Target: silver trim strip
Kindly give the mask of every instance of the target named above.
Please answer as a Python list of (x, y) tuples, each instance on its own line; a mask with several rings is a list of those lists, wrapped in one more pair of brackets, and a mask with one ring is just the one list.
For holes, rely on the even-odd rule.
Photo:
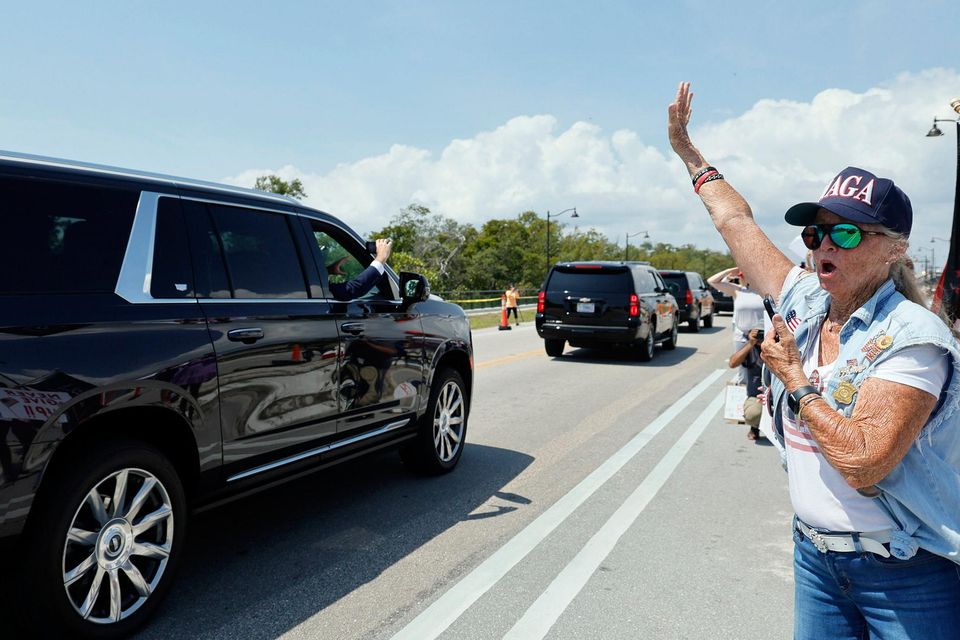
[(409, 418), (391, 423), (373, 431), (355, 436), (291, 456), (287, 458), (253, 468), (229, 477), (226, 482), (238, 480), (296, 462), (351, 444), (395, 430), (404, 426), (410, 422)]
[[(162, 194), (142, 190), (139, 200), (117, 283), (115, 293), (131, 303), (152, 302), (156, 300), (150, 295), (158, 201)], [(196, 302), (192, 297), (187, 299), (175, 299), (179, 302)]]

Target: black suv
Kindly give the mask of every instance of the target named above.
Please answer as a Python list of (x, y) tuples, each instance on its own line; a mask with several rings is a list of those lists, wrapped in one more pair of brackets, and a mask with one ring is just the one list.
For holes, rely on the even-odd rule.
[(703, 278), (699, 273), (689, 271), (669, 270), (660, 270), (660, 274), (678, 303), (681, 322), (687, 322), (691, 331), (699, 332), (701, 320), (704, 327), (709, 328), (713, 326), (714, 298)]
[(537, 332), (544, 340), (546, 353), (553, 357), (562, 356), (565, 341), (574, 347), (605, 348), (634, 348), (642, 361), (653, 358), (655, 343), (661, 342), (666, 349), (676, 348), (679, 317), (676, 302), (655, 269), (644, 262), (565, 262), (556, 264), (551, 270), (539, 295), (536, 318)]
[(400, 445), (403, 458), (419, 470), (435, 474), (453, 470), (463, 452), (473, 378), (471, 333), (463, 309), (432, 296), (423, 276), (386, 271), (368, 294), (345, 302), (330, 296), (330, 283), (354, 276), (372, 261), (363, 240), (339, 220), (286, 197), (215, 184), (12, 154), (0, 154), (0, 208), (5, 245), (0, 255), (0, 541), (15, 543), (18, 577), (2, 576), (22, 594), (31, 629), (42, 635), (113, 637), (127, 634), (144, 621), (168, 590), (183, 544), (188, 511), (387, 446)]

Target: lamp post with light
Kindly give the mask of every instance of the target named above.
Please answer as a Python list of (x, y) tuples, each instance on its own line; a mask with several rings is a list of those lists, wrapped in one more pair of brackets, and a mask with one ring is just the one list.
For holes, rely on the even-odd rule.
[[(948, 119), (934, 117), (932, 127), (926, 136), (931, 137), (938, 137), (944, 135), (937, 125), (938, 122), (955, 122), (957, 135), (957, 179), (956, 187), (957, 191), (954, 216), (960, 215), (960, 211), (955, 209), (960, 206), (960, 117)], [(935, 293), (934, 300), (934, 308), (940, 308), (941, 303), (945, 303), (950, 299), (952, 306), (956, 304), (956, 293), (952, 291), (947, 297), (947, 287), (956, 287), (956, 282), (945, 282), (949, 274), (943, 269), (939, 282), (937, 292), (942, 293), (945, 299), (941, 300)], [(951, 229), (951, 240), (935, 237), (931, 237), (931, 244), (938, 240), (948, 242), (948, 255), (946, 263), (951, 265), (951, 257), (955, 262), (958, 257), (954, 252), (958, 249), (955, 243), (960, 242), (960, 238), (957, 238), (956, 219)], [(955, 98), (950, 103), (951, 108), (960, 115), (960, 98)], [(957, 322), (956, 326), (960, 325), (960, 319), (954, 318)], [(936, 271), (936, 262), (932, 270)], [(955, 263), (951, 267), (957, 268)]]
[(551, 218), (555, 218), (568, 212), (572, 212), (571, 218), (578, 218), (579, 216), (575, 206), (553, 214), (552, 215), (548, 209), (546, 216), (547, 223), (546, 230), (546, 272), (548, 275), (550, 268), (550, 222)]
[(649, 239), (649, 234), (646, 230), (630, 234), (626, 234), (625, 239), (624, 262), (628, 261), (629, 242), (629, 238), (637, 236), (643, 234), (644, 239)]

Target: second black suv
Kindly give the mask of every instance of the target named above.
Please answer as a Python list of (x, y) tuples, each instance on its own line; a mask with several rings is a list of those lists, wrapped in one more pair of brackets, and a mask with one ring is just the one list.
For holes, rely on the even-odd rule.
[(555, 265), (549, 273), (543, 290), (539, 294), (536, 318), (537, 333), (544, 339), (546, 353), (553, 357), (561, 356), (566, 342), (575, 347), (607, 348), (624, 347), (635, 349), (641, 361), (653, 358), (655, 343), (662, 343), (667, 350), (676, 348), (679, 318), (676, 302), (656, 270), (644, 262), (563, 262)]
[(687, 322), (691, 331), (699, 332), (701, 320), (704, 327), (709, 328), (713, 326), (714, 301), (713, 296), (701, 275), (697, 272), (673, 270), (660, 270), (660, 274), (678, 303), (681, 322)]
[(430, 474), (452, 471), (464, 451), (473, 375), (471, 331), (461, 308), (430, 295), (423, 276), (386, 271), (368, 294), (344, 301), (331, 295), (331, 284), (358, 274), (372, 260), (362, 239), (339, 220), (289, 198), (234, 187), (32, 157), (0, 154), (0, 208), (6, 245), (0, 255), (0, 542), (14, 542), (18, 572), (1, 578), (20, 592), (33, 632), (44, 637), (121, 637), (140, 625), (162, 599), (184, 547), (185, 524), (191, 507), (207, 505), (378, 449), (399, 445), (405, 461)]

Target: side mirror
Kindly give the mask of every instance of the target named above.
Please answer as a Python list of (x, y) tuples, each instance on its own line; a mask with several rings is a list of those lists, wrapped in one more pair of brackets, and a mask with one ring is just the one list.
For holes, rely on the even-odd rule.
[(430, 286), (425, 276), (411, 272), (400, 272), (400, 282), (401, 296), (405, 304), (410, 304), (427, 300), (430, 294)]

